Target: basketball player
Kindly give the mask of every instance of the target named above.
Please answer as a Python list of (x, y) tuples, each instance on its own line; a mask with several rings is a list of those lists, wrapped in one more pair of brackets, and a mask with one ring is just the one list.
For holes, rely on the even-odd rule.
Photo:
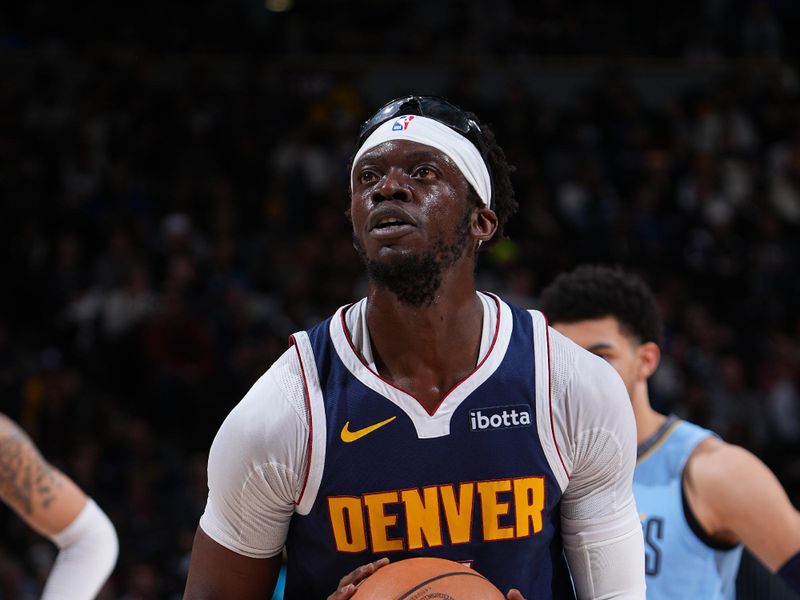
[(634, 477), (634, 491), (644, 533), (646, 557), (647, 597), (651, 600), (683, 598), (724, 599), (735, 597), (735, 580), (743, 544), (772, 571), (781, 574), (793, 589), (800, 592), (800, 517), (776, 478), (758, 458), (742, 448), (724, 442), (711, 432), (673, 416), (658, 414), (649, 404), (647, 381), (659, 364), (660, 321), (652, 294), (641, 279), (615, 268), (586, 266), (560, 276), (543, 292), (541, 308), (555, 329), (609, 362), (620, 374), (628, 390), (636, 418), (638, 445), (638, 460)]
[(44, 589), (42, 600), (87, 600), (94, 598), (116, 563), (118, 548), (117, 536), (113, 526), (103, 511), (77, 487), (74, 482), (46, 462), (30, 439), (12, 420), (0, 413), (0, 498), (35, 530), (55, 543), (60, 550)]
[(541, 313), (512, 307), (494, 295), (476, 292), (474, 272), (479, 247), (500, 233), (516, 206), (504, 156), (490, 131), (473, 116), (439, 98), (412, 96), (389, 102), (362, 126), (351, 168), (350, 216), (355, 248), (367, 267), (368, 295), (312, 329), (292, 336), (290, 349), (268, 370), (222, 424), (209, 452), (209, 499), (195, 539), (185, 599), (264, 599), (274, 587), (284, 545), (288, 554), (286, 600), (350, 597), (359, 573), (339, 587), (340, 578), (366, 563), (384, 558), (398, 560), (418, 555), (437, 556), (468, 563), (515, 599), (514, 587), (529, 599), (573, 598), (573, 582), (579, 598), (644, 598), (643, 541), (631, 490), (635, 456), (635, 423), (621, 380), (607, 364), (548, 328)]

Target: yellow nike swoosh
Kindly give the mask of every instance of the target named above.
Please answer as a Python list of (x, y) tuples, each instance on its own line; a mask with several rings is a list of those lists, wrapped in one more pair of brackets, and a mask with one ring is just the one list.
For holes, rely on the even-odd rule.
[(341, 431), (340, 437), (343, 442), (350, 443), (355, 441), (369, 434), (395, 420), (396, 416), (393, 416), (385, 420), (366, 427), (355, 431), (350, 431), (349, 426), (350, 422), (347, 421)]

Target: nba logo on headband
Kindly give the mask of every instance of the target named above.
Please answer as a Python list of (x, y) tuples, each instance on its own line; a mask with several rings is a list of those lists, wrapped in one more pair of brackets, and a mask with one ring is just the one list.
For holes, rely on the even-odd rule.
[(415, 117), (414, 115), (405, 115), (407, 116), (400, 117), (395, 121), (392, 127), (392, 131), (405, 131), (408, 127), (410, 123)]

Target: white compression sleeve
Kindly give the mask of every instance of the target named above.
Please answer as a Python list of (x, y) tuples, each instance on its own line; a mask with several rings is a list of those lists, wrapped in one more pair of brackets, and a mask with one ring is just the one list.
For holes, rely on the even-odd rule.
[(41, 600), (89, 600), (94, 598), (111, 572), (116, 562), (118, 554), (118, 540), (114, 527), (106, 515), (90, 497), (79, 514), (65, 529), (50, 538), (60, 549), (57, 559), (49, 576)]
[(645, 597), (644, 574), (644, 552), (641, 527), (635, 508), (631, 505), (624, 516), (613, 515), (604, 519), (595, 519), (590, 522), (579, 523), (562, 520), (562, 532), (565, 544), (565, 554), (568, 558), (578, 598), (604, 600), (641, 600)]
[(601, 359), (585, 351), (560, 334), (551, 330), (551, 341), (553, 376), (553, 405), (556, 434), (571, 476), (563, 495), (561, 508), (564, 548), (579, 600), (642, 600), (645, 596), (643, 539), (632, 490), (632, 478), (636, 457), (636, 431), (634, 417), (625, 387), (615, 370)]

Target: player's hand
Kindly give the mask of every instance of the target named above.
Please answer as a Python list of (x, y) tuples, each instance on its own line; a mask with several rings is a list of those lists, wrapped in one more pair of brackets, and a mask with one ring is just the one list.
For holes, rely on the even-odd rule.
[(339, 583), (336, 591), (329, 596), (327, 600), (346, 600), (352, 597), (355, 593), (357, 584), (371, 575), (378, 569), (388, 564), (389, 558), (384, 558), (361, 566), (342, 578)]
[(508, 592), (507, 596), (507, 600), (525, 600), (525, 599), (520, 592), (516, 589), (512, 589)]

